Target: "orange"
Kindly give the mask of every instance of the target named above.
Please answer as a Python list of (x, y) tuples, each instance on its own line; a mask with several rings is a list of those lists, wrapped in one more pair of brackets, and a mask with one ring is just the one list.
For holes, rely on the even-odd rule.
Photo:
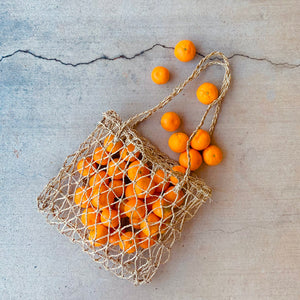
[(181, 153), (185, 151), (187, 146), (187, 143), (189, 138), (185, 133), (179, 132), (180, 133), (175, 133), (171, 135), (169, 139), (168, 144), (171, 150), (177, 153)]
[(175, 203), (175, 206), (179, 206), (183, 203), (184, 199), (184, 194), (182, 190), (176, 191), (173, 189), (176, 187), (172, 186), (165, 192), (164, 196), (164, 200), (167, 202), (171, 203)]
[(121, 235), (121, 239), (119, 243), (119, 247), (124, 251), (128, 253), (134, 253), (137, 249), (135, 236), (134, 236), (133, 232), (129, 231), (127, 232), (126, 232)]
[(144, 202), (138, 199), (131, 199), (127, 201), (124, 206), (124, 211), (126, 215), (129, 219), (135, 219), (135, 221), (134, 223), (138, 223), (136, 221), (139, 221), (144, 218), (146, 211), (146, 207)]
[[(191, 168), (190, 166), (191, 171), (193, 171), (197, 169), (201, 166), (202, 162), (202, 158), (200, 153), (196, 150), (192, 149), (190, 149), (189, 154), (190, 152), (190, 156)], [(186, 150), (185, 152), (181, 153), (179, 157), (179, 161), (180, 165), (186, 168), (188, 168), (188, 158)]]
[(202, 103), (207, 105), (211, 104), (214, 100), (218, 98), (219, 93), (217, 88), (214, 84), (206, 82), (199, 86), (196, 93), (198, 100)]
[(83, 211), (81, 218), (81, 220), (85, 227), (91, 228), (98, 223), (100, 223), (100, 214), (96, 212), (93, 208), (89, 207)]
[(115, 209), (104, 208), (101, 214), (101, 221), (104, 226), (109, 227), (116, 228), (118, 227), (120, 222), (119, 217), (118, 211), (114, 210)]
[(164, 84), (168, 82), (170, 77), (169, 70), (166, 68), (161, 66), (157, 66), (152, 70), (151, 77), (153, 82), (160, 85), (160, 84)]
[(140, 224), (142, 221), (142, 219), (137, 219), (131, 218), (133, 219), (129, 219), (130, 222), (133, 228), (138, 229), (140, 229)]
[(92, 191), (91, 201), (92, 205), (96, 208), (99, 208), (99, 203), (100, 195), (107, 194), (108, 192), (108, 187), (104, 184), (103, 183), (94, 187)]
[[(174, 166), (172, 169), (173, 171), (178, 172), (185, 174), (186, 170), (187, 169), (182, 166), (178, 165), (179, 166)], [(178, 182), (178, 178), (174, 176), (170, 176), (170, 180), (173, 185), (176, 185)]]
[(135, 182), (134, 187), (136, 194), (138, 198), (143, 198), (153, 196), (155, 193), (155, 184), (153, 180), (149, 177), (144, 177), (140, 178)]
[(114, 195), (114, 198), (119, 198), (123, 196), (124, 192), (125, 189), (123, 180), (119, 180), (115, 179), (109, 183), (110, 193), (111, 191)]
[(121, 179), (124, 177), (125, 173), (126, 162), (124, 161), (122, 161), (118, 158), (114, 158), (114, 159), (110, 161), (108, 165), (108, 169), (107, 171), (108, 175), (114, 178), (115, 179)]
[(128, 166), (127, 171), (127, 175), (130, 180), (133, 181), (143, 176), (150, 174), (150, 173), (149, 169), (147, 165), (142, 163), (138, 161), (134, 161)]
[(136, 199), (137, 197), (135, 195), (133, 184), (134, 183), (130, 183), (130, 184), (126, 186), (125, 191), (125, 196), (126, 200)]
[(209, 133), (206, 131), (201, 129), (200, 128), (192, 139), (191, 142), (191, 147), (196, 150), (202, 150), (208, 147), (210, 143), (211, 139)]
[(159, 169), (160, 170), (157, 170), (153, 178), (153, 180), (155, 184), (156, 192), (160, 193), (168, 188), (170, 184), (168, 183), (170, 182), (166, 181), (167, 179), (163, 170)]
[(125, 210), (125, 206), (126, 200), (123, 199), (119, 200), (119, 201), (115, 203), (115, 209), (117, 210), (120, 217), (120, 218), (124, 218), (126, 217)]
[(118, 231), (113, 231), (115, 232), (111, 232), (109, 236), (109, 243), (113, 245), (119, 245), (120, 239), (120, 235), (123, 234)]
[(119, 140), (120, 141), (115, 142), (112, 140), (116, 137), (115, 136), (111, 134), (112, 135), (107, 136), (104, 141), (104, 147), (107, 152), (115, 153), (119, 151), (123, 146), (123, 142)]
[(221, 149), (215, 145), (210, 145), (210, 146), (206, 148), (203, 152), (203, 156), (204, 162), (208, 165), (212, 166), (217, 165), (221, 162), (223, 157)]
[(147, 249), (154, 245), (156, 240), (157, 240), (157, 235), (152, 237), (153, 238), (148, 237), (142, 230), (141, 232), (139, 232), (137, 236), (137, 240), (138, 246), (144, 249)]
[(153, 213), (151, 213), (141, 222), (140, 227), (144, 234), (149, 237), (150, 235), (152, 238), (159, 232), (160, 224), (160, 218), (156, 215)]
[(96, 208), (101, 209), (102, 209), (109, 206), (113, 204), (114, 200), (114, 194), (110, 192), (109, 191), (108, 187), (104, 184), (100, 184), (100, 185), (93, 189), (91, 200), (92, 205)]
[(105, 171), (101, 170), (100, 172), (96, 173), (91, 177), (90, 176), (89, 185), (91, 187), (96, 187), (100, 185), (102, 182), (104, 185), (108, 185), (109, 181), (109, 177), (108, 179), (107, 174)]
[(156, 202), (159, 198), (159, 196), (155, 195), (148, 197), (144, 199), (145, 203), (147, 207), (147, 211), (150, 212), (152, 210), (152, 206), (154, 202)]
[(158, 199), (154, 204), (153, 202), (152, 209), (153, 213), (159, 217), (164, 220), (168, 219), (172, 214), (172, 210), (170, 204), (170, 202), (168, 202), (163, 199)]
[(179, 60), (183, 62), (187, 62), (191, 60), (195, 57), (196, 51), (195, 45), (194, 45), (192, 41), (187, 40), (183, 40), (179, 42), (178, 42), (175, 47), (174, 52), (175, 57)]
[(79, 173), (83, 176), (89, 176), (93, 175), (97, 168), (97, 165), (94, 163), (93, 163), (91, 158), (87, 157), (80, 160), (77, 165), (77, 169)]
[(167, 112), (162, 116), (161, 121), (161, 126), (167, 131), (171, 132), (176, 130), (179, 128), (181, 121), (178, 115), (174, 112)]
[(97, 224), (94, 228), (90, 230), (89, 237), (88, 237), (90, 242), (93, 246), (98, 247), (103, 245), (107, 243), (108, 237), (108, 228), (104, 226), (101, 224)]
[(74, 195), (74, 202), (78, 205), (79, 205), (83, 208), (85, 208), (89, 206), (89, 202), (88, 201), (89, 197), (91, 196), (92, 190), (91, 188), (86, 189), (83, 187), (78, 187), (75, 192)]
[(109, 156), (107, 152), (101, 147), (97, 147), (94, 152), (93, 159), (94, 161), (100, 165), (107, 165), (109, 158)]
[(127, 161), (132, 162), (138, 159), (140, 152), (138, 151), (135, 152), (135, 146), (132, 144), (130, 144), (122, 150), (121, 155), (120, 155), (122, 159)]

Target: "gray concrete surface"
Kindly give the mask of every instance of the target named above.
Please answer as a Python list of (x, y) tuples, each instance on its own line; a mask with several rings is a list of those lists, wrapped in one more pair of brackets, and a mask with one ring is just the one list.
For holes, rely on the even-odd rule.
[[(79, 1), (3, 0), (0, 5), (0, 187), (0, 299), (250, 299), (300, 299), (300, 148), (299, 55), (300, 7), (298, 1), (139, 1)], [(191, 72), (200, 57), (185, 65), (174, 58), (172, 50), (158, 45), (173, 46), (181, 39), (192, 39), (200, 53), (207, 54), (214, 50), (223, 51), (230, 59), (233, 76), (232, 86), (225, 100), (214, 138), (224, 151), (224, 163), (214, 168), (202, 167), (198, 174), (213, 188), (213, 202), (205, 206), (185, 228), (182, 239), (175, 244), (170, 261), (162, 266), (150, 285), (136, 287), (99, 268), (88, 256), (45, 222), (44, 216), (37, 212), (36, 198), (50, 178), (57, 173), (66, 156), (75, 150), (95, 126), (104, 111), (115, 108), (124, 119), (154, 105)], [(205, 73), (165, 109), (177, 111), (185, 121), (182, 129), (190, 133), (204, 110), (195, 97), (195, 89), (202, 81), (210, 81), (220, 84), (222, 70), (215, 68)], [(167, 135), (159, 128), (160, 112), (140, 127), (141, 131), (163, 150), (167, 149)], [(150, 74), (153, 67), (159, 65), (168, 67), (171, 73), (171, 81), (163, 86), (155, 86), (151, 81)]]

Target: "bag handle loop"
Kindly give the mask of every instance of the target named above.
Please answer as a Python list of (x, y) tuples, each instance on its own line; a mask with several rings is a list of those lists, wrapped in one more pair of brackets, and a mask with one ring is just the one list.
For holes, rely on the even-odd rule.
[(200, 60), (200, 61), (190, 76), (183, 82), (174, 89), (171, 94), (166, 97), (159, 103), (157, 105), (150, 109), (135, 115), (123, 123), (120, 128), (116, 136), (119, 136), (123, 130), (126, 126), (135, 127), (140, 123), (147, 119), (155, 112), (159, 110), (169, 103), (176, 96), (182, 91), (187, 84), (199, 76), (200, 73), (207, 68), (212, 65), (219, 65), (224, 67), (225, 71), (219, 95), (212, 103), (208, 105), (206, 110), (200, 122), (189, 138), (186, 149), (188, 158), (188, 167), (182, 180), (176, 185), (176, 189), (180, 189), (187, 181), (191, 171), (190, 150), (190, 144), (192, 139), (200, 128), (202, 127), (209, 111), (210, 111), (212, 107), (216, 107), (209, 130), (209, 134), (212, 135), (215, 128), (220, 111), (222, 102), (228, 90), (231, 80), (231, 75), (229, 66), (229, 62), (226, 56), (222, 53), (218, 51), (214, 51)]

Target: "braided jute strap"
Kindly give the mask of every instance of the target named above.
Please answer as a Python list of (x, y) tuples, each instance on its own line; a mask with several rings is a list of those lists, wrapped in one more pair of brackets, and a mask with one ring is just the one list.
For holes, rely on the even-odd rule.
[(151, 116), (155, 112), (162, 108), (166, 105), (176, 96), (182, 91), (187, 84), (199, 76), (200, 73), (208, 67), (212, 65), (219, 65), (224, 67), (225, 71), (220, 92), (218, 98), (208, 105), (206, 110), (200, 122), (189, 138), (186, 149), (188, 158), (188, 167), (182, 180), (176, 185), (175, 189), (181, 189), (187, 181), (191, 171), (190, 150), (190, 144), (192, 139), (200, 128), (202, 127), (207, 116), (212, 107), (216, 107), (209, 130), (209, 134), (212, 135), (215, 128), (220, 111), (221, 105), (225, 95), (229, 87), (231, 79), (231, 75), (229, 66), (229, 62), (227, 58), (222, 52), (214, 51), (200, 60), (200, 61), (190, 76), (183, 82), (174, 89), (171, 94), (166, 97), (159, 103), (157, 105), (150, 109), (135, 115), (124, 122), (120, 128), (116, 137), (120, 135), (123, 130), (127, 125), (133, 128)]

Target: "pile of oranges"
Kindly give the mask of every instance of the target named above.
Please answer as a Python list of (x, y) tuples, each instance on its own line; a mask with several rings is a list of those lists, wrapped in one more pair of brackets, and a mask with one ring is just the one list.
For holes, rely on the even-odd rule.
[[(208, 165), (218, 165), (222, 160), (222, 152), (220, 148), (215, 145), (210, 145), (211, 140), (208, 132), (202, 129), (199, 129), (191, 141), (190, 157), (191, 171), (197, 170), (201, 165), (203, 160)], [(170, 149), (176, 153), (180, 153), (179, 160), (180, 166), (176, 166), (176, 171), (184, 173), (188, 165), (188, 158), (186, 150), (187, 144), (189, 139), (188, 135), (182, 132), (176, 132), (171, 135), (168, 142)], [(174, 49), (174, 54), (177, 59), (183, 62), (187, 62), (195, 58), (196, 52), (196, 48), (192, 41), (187, 40), (183, 40), (178, 42)], [(218, 98), (219, 94), (217, 87), (214, 84), (206, 82), (199, 86), (196, 92), (196, 96), (201, 103), (208, 105)], [(161, 119), (161, 126), (166, 130), (171, 132), (176, 131), (179, 127), (181, 122), (179, 116), (174, 112), (166, 112)], [(170, 76), (167, 68), (160, 66), (153, 68), (151, 76), (153, 81), (158, 84), (163, 84), (168, 82)]]
[[(222, 160), (222, 152), (220, 148), (215, 145), (211, 145), (211, 139), (209, 133), (203, 129), (199, 129), (196, 133), (192, 139), (190, 144), (191, 148), (189, 152), (190, 154), (191, 171), (197, 170), (201, 165), (203, 160), (208, 165), (213, 166), (219, 164)], [(176, 132), (171, 135), (168, 141), (169, 146), (171, 150), (177, 153), (180, 153), (179, 158), (179, 162), (180, 166), (175, 167), (177, 171), (184, 173), (188, 166), (188, 157), (186, 149), (189, 137), (186, 133), (180, 132)], [(174, 112), (167, 112), (162, 116), (161, 121), (161, 125), (165, 130), (170, 131), (176, 131), (179, 127), (181, 122), (179, 116)]]
[[(182, 62), (187, 62), (193, 60), (196, 54), (196, 48), (193, 42), (188, 40), (183, 40), (178, 42), (174, 49), (174, 54), (176, 58)], [(199, 86), (196, 93), (198, 100), (204, 104), (208, 105), (212, 103), (216, 99), (218, 98), (218, 90), (216, 86), (212, 83), (206, 82)], [(162, 66), (157, 66), (152, 70), (151, 77), (153, 82), (160, 85), (169, 82), (170, 74), (168, 69)]]
[[(81, 215), (81, 222), (89, 231), (89, 239), (91, 244), (96, 247), (107, 245), (118, 246), (127, 253), (134, 253), (138, 247), (145, 249), (150, 248), (158, 239), (160, 234), (165, 232), (175, 212), (184, 202), (184, 190), (177, 191), (174, 187), (178, 182), (178, 177), (168, 175), (161, 169), (153, 171), (148, 164), (141, 161), (141, 153), (135, 149), (134, 144), (124, 145), (121, 140), (115, 141), (112, 134), (105, 138), (103, 145), (96, 148), (92, 156), (81, 159), (77, 165), (77, 170), (89, 185), (77, 187), (74, 194), (74, 203), (84, 209)], [(175, 166), (174, 171), (182, 171)]]

